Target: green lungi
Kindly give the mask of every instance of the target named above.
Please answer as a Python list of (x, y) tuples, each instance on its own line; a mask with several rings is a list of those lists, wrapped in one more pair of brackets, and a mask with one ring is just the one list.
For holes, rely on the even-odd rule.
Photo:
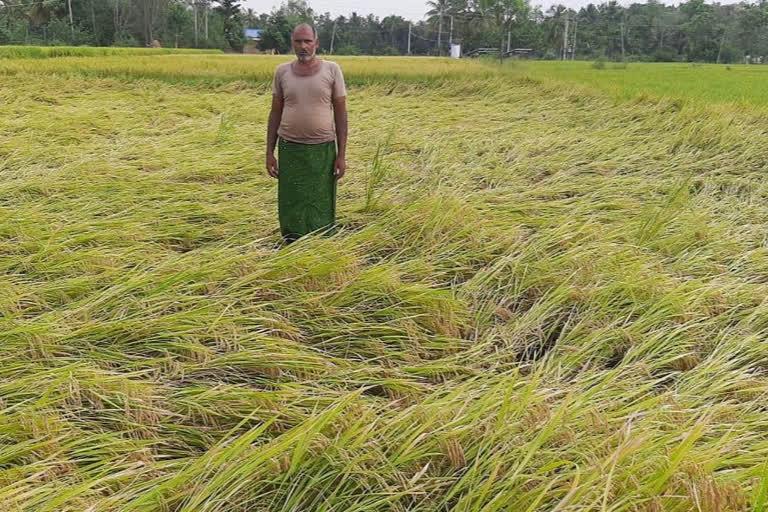
[(278, 180), (278, 209), (281, 232), (284, 238), (291, 241), (312, 232), (323, 230), (333, 231), (335, 223), (337, 181), (334, 174), (334, 165), (336, 157), (336, 142), (316, 144), (303, 144), (287, 141), (280, 138), (278, 144), (279, 175)]

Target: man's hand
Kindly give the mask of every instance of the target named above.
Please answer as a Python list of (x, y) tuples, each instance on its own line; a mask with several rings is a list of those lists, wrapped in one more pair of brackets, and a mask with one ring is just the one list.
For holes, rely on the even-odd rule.
[(340, 179), (344, 177), (346, 170), (346, 163), (344, 157), (337, 157), (334, 164), (334, 174), (336, 179)]
[(278, 165), (277, 159), (275, 158), (274, 154), (268, 154), (266, 158), (266, 168), (267, 172), (270, 176), (274, 178), (278, 178), (279, 174)]

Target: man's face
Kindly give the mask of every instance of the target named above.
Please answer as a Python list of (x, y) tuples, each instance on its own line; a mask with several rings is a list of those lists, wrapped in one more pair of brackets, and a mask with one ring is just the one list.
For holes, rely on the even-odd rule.
[(315, 56), (317, 45), (317, 41), (311, 29), (306, 27), (301, 27), (293, 32), (293, 40), (292, 42), (294, 51), (299, 61), (303, 63), (309, 63)]

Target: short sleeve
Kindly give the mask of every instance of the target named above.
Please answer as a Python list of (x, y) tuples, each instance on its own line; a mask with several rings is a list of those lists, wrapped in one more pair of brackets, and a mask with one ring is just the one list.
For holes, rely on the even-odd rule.
[(273, 79), (272, 90), (274, 96), (283, 97), (283, 90), (280, 78), (280, 70), (276, 71)]
[(347, 93), (345, 83), (344, 77), (340, 66), (336, 65), (334, 67), (333, 99), (345, 97)]

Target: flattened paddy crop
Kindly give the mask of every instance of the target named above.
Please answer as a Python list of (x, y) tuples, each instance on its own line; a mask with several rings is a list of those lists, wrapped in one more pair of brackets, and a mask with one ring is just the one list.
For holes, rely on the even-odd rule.
[(0, 504), (8, 511), (617, 511), (764, 510), (768, 488), (768, 418), (764, 407), (768, 382), (768, 274), (765, 121), (742, 112), (649, 97), (621, 102), (481, 65), (433, 60), (346, 59), (351, 127), (349, 170), (339, 189), (340, 234), (278, 246), (275, 185), (262, 168), (269, 72), (276, 59), (171, 56), (0, 61), (0, 393)]

